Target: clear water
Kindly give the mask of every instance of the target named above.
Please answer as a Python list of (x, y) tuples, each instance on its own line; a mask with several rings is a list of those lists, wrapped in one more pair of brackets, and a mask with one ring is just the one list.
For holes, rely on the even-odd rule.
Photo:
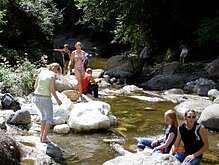
[[(112, 99), (108, 98), (102, 99), (109, 103), (112, 107), (112, 114), (116, 116), (118, 120), (118, 124), (117, 127), (113, 128), (109, 131), (105, 132), (94, 133), (84, 134), (79, 134), (71, 133), (67, 135), (53, 135), (52, 140), (64, 149), (70, 154), (65, 164), (74, 165), (99, 165), (108, 160), (116, 157), (116, 153), (112, 151), (109, 144), (102, 141), (105, 139), (110, 139), (113, 137), (111, 132), (112, 132), (125, 139), (124, 147), (128, 150), (134, 152), (136, 143), (135, 137), (148, 136), (152, 136), (164, 133), (165, 127), (166, 127), (163, 120), (163, 115), (166, 110), (171, 109), (176, 105), (170, 102), (148, 103), (131, 98), (122, 96), (120, 97), (116, 97)], [(205, 154), (204, 159), (202, 165), (213, 164), (219, 164), (219, 151), (216, 146), (219, 142), (219, 133), (208, 132), (210, 147), (209, 151)]]

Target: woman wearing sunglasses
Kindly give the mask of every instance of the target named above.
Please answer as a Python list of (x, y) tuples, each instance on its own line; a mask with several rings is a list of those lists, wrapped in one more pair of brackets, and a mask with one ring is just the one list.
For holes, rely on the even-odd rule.
[[(184, 116), (185, 118), (185, 122), (181, 125), (179, 127), (177, 135), (177, 138), (172, 148), (171, 153), (171, 154), (175, 154), (175, 156), (181, 163), (182, 161), (182, 165), (199, 165), (201, 161), (204, 152), (208, 149), (209, 145), (207, 135), (205, 128), (201, 125), (197, 123), (196, 118), (196, 114), (194, 110), (187, 110)], [(185, 151), (183, 152), (176, 152), (181, 140), (183, 141)]]

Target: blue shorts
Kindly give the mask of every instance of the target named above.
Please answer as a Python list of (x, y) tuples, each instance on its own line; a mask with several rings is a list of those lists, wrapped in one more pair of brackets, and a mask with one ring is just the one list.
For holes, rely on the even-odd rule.
[(175, 156), (182, 164), (183, 165), (200, 165), (201, 159), (200, 157), (195, 158), (195, 159), (190, 162), (185, 162), (184, 160), (186, 157), (186, 155), (182, 152), (179, 153), (178, 151), (175, 155)]
[(47, 97), (35, 96), (34, 101), (36, 105), (40, 111), (42, 116), (42, 121), (46, 123), (47, 124), (52, 125), (53, 123), (53, 105), (51, 97)]

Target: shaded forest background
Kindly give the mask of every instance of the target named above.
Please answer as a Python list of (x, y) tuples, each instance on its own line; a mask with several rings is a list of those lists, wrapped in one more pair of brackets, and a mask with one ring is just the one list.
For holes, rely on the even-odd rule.
[(216, 58), (219, 54), (219, 0), (206, 1), (190, 0), (118, 0), (27, 0), (0, 0), (0, 48), (1, 60), (7, 60), (13, 65), (18, 61), (25, 59), (26, 52), (30, 61), (35, 61), (39, 60), (42, 54), (50, 54), (53, 47), (52, 36), (57, 33), (65, 32), (74, 36), (82, 34), (90, 36), (94, 40), (98, 41), (104, 45), (105, 52), (111, 55), (124, 52), (132, 52), (139, 53), (145, 44), (149, 44), (152, 56), (162, 61), (169, 48), (177, 53), (180, 43), (185, 42), (190, 46), (192, 54), (193, 60), (206, 60)]

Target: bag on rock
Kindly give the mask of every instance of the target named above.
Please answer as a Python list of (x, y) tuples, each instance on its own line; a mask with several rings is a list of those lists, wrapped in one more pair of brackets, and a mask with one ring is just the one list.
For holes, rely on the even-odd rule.
[(11, 109), (15, 111), (19, 110), (21, 109), (20, 104), (19, 102), (15, 100), (11, 94), (7, 93), (3, 95), (1, 99), (1, 103), (2, 109)]

